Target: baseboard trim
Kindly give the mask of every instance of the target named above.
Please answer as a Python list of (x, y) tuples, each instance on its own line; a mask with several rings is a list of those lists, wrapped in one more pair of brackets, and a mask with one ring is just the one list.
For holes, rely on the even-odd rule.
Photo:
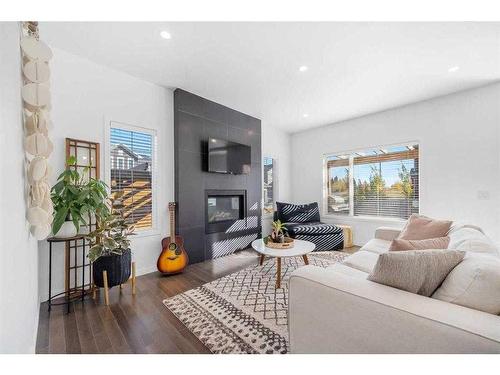
[(35, 315), (34, 329), (32, 343), (31, 347), (29, 349), (29, 353), (32, 354), (36, 354), (36, 348), (38, 332), (39, 321), (40, 311), (40, 297), (38, 297), (38, 305), (37, 312)]
[(139, 276), (155, 272), (157, 271), (157, 267), (156, 264), (154, 265), (149, 266), (145, 267), (142, 267), (137, 269), (137, 276)]

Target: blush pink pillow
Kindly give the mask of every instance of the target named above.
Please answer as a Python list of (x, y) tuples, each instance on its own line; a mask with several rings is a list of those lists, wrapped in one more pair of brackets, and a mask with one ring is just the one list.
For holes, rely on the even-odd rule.
[(435, 238), (420, 240), (410, 240), (396, 239), (391, 242), (389, 249), (389, 251), (395, 251), (416, 250), (439, 249), (447, 249), (450, 241), (450, 237), (439, 237)]
[(452, 221), (433, 219), (422, 215), (412, 214), (409, 218), (405, 226), (398, 237), (398, 239), (413, 240), (419, 240), (437, 238), (446, 236), (452, 224)]

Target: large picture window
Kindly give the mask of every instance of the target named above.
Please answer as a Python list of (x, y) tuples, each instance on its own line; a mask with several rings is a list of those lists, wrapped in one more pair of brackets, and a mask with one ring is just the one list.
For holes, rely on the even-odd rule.
[(118, 123), (112, 122), (110, 127), (109, 144), (109, 156), (111, 192), (124, 190), (125, 194), (123, 200), (125, 207), (125, 216), (128, 223), (135, 225), (137, 231), (154, 229), (154, 187), (155, 139), (155, 132), (140, 128), (134, 128), (127, 126), (122, 126)]
[(273, 214), (274, 207), (274, 203), (277, 199), (276, 194), (276, 160), (271, 157), (264, 157), (263, 170), (264, 175), (263, 178), (263, 214)]
[(381, 147), (343, 154), (330, 155), (325, 158), (325, 213), (349, 216), (367, 216), (390, 217), (406, 219), (413, 213), (419, 213), (419, 148), (417, 144), (413, 143), (405, 145)]

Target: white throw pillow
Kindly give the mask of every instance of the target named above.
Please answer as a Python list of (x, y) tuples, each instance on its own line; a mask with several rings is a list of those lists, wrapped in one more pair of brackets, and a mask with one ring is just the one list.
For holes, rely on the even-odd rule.
[(479, 229), (472, 226), (462, 225), (464, 226), (454, 226), (448, 235), (451, 238), (447, 249), (452, 249), (465, 251), (475, 253), (481, 253), (499, 255), (496, 245)]
[(494, 314), (500, 314), (500, 258), (495, 256), (476, 254), (467, 254), (467, 257), (450, 272), (441, 285), (432, 296), (433, 298), (478, 310)]

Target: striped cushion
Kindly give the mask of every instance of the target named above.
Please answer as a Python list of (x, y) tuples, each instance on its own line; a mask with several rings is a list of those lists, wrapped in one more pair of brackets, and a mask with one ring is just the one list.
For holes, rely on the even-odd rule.
[(309, 223), (305, 224), (299, 223), (286, 223), (285, 225), (290, 235), (306, 234), (310, 235), (329, 234), (335, 234), (342, 233), (342, 228), (336, 226), (331, 224), (327, 224), (319, 222), (315, 222), (313, 223)]
[(303, 205), (299, 205), (288, 203), (277, 202), (277, 211), (279, 220), (283, 222), (303, 223), (314, 222), (320, 222), (319, 208), (317, 202)]
[(286, 229), (290, 237), (302, 240), (313, 242), (316, 246), (315, 251), (340, 250), (343, 248), (344, 237), (342, 228), (336, 226), (331, 224), (326, 224), (319, 222), (315, 222), (311, 223), (285, 223)]

